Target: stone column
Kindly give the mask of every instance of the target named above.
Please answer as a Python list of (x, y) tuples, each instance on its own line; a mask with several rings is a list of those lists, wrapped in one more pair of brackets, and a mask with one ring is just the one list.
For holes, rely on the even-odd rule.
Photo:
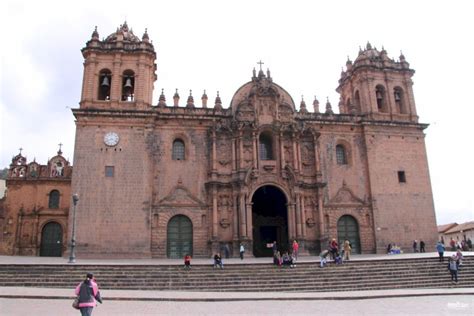
[(319, 148), (319, 144), (318, 144), (316, 135), (313, 135), (313, 137), (314, 149), (316, 174), (319, 175), (320, 173), (320, 165)]
[(258, 169), (258, 163), (257, 165), (258, 159), (257, 161), (258, 157), (257, 153), (258, 147), (257, 139), (256, 135), (256, 131), (254, 131), (252, 132), (253, 142), (253, 167), (254, 169)]
[(110, 99), (111, 101), (116, 103), (120, 101), (121, 101), (122, 95), (122, 74), (120, 70), (121, 61), (120, 57), (116, 56), (113, 65), (112, 80), (111, 84)]
[(300, 197), (301, 203), (300, 201), (301, 209), (301, 237), (304, 239), (306, 239), (306, 223), (305, 204), (305, 199), (304, 195), (300, 195)]
[(245, 238), (247, 237), (247, 233), (246, 229), (247, 227), (246, 218), (245, 201), (245, 197), (243, 193), (240, 193), (239, 196), (239, 203), (240, 213), (239, 211), (240, 218), (240, 222), (239, 220), (240, 226), (240, 236), (241, 238)]
[(233, 194), (232, 198), (233, 200), (233, 227), (232, 225), (233, 231), (233, 240), (238, 240), (239, 236), (238, 229), (239, 229), (238, 222), (239, 224), (238, 215), (239, 211), (238, 206), (238, 194)]
[(212, 137), (211, 135), (212, 141), (212, 161), (211, 159), (212, 167), (212, 172), (216, 172), (216, 163), (217, 159), (216, 148), (216, 133), (214, 127), (212, 131)]
[(218, 220), (217, 201), (217, 189), (214, 185), (213, 190), (213, 195), (212, 199), (213, 203), (212, 216), (212, 238), (213, 240), (217, 239), (218, 233)]
[(319, 233), (320, 238), (322, 238), (325, 234), (325, 229), (323, 211), (323, 207), (322, 188), (318, 187), (317, 191), (318, 197), (318, 207), (317, 212), (318, 210), (319, 228), (320, 232)]
[(279, 136), (280, 154), (280, 162), (281, 170), (284, 170), (285, 164), (284, 150), (283, 139), (283, 134), (280, 130)]
[(239, 146), (239, 154), (238, 165), (238, 169), (241, 170), (243, 165), (243, 135), (242, 130), (239, 130), (238, 142)]
[(295, 229), (295, 208), (294, 210), (295, 204), (293, 203), (289, 203), (287, 204), (288, 212), (288, 227), (290, 240), (292, 240), (296, 238)]
[(232, 172), (235, 172), (237, 167), (236, 166), (237, 157), (236, 156), (236, 140), (234, 136), (230, 136), (232, 137), (231, 143), (231, 147), (232, 153), (231, 151), (232, 159)]
[(298, 137), (297, 142), (297, 147), (296, 145), (297, 149), (298, 165), (298, 169), (299, 169), (301, 173), (302, 169), (302, 165), (301, 152), (301, 147), (300, 140)]
[(296, 192), (295, 197), (296, 195), (295, 199), (296, 217), (296, 235), (297, 239), (301, 239), (301, 216), (300, 211), (301, 213), (300, 202), (300, 194)]
[(297, 151), (296, 135), (294, 133), (293, 135), (293, 167), (296, 173), (297, 171), (298, 173), (299, 167)]
[[(250, 202), (246, 204), (247, 222), (247, 236), (249, 239), (253, 239), (253, 233), (252, 235), (253, 230), (252, 227), (253, 223), (252, 218), (252, 203)], [(248, 200), (248, 197), (247, 198)]]

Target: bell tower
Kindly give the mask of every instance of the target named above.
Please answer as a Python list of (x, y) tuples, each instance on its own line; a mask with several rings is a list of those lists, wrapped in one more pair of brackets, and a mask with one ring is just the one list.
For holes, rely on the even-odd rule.
[(153, 85), (156, 80), (156, 54), (146, 29), (141, 40), (135, 35), (126, 22), (113, 33), (101, 41), (96, 27), (90, 39), (82, 50), (84, 61), (84, 72), (80, 108), (144, 110), (152, 106)]
[(339, 105), (341, 114), (355, 114), (366, 115), (372, 119), (388, 121), (403, 121), (418, 122), (418, 118), (412, 88), (413, 82), (410, 78), (414, 75), (414, 70), (409, 68), (408, 63), (402, 53), (397, 62), (387, 56), (387, 52), (383, 49), (379, 51), (368, 42), (364, 50), (360, 49), (359, 54), (354, 62), (348, 59), (346, 63), (346, 70), (342, 71), (336, 91), (340, 93), (341, 101)]

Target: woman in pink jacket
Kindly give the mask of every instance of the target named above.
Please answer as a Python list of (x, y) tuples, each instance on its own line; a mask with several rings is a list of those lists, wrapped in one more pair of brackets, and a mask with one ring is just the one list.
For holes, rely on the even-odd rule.
[(98, 286), (95, 281), (92, 273), (87, 273), (86, 279), (82, 282), (76, 287), (75, 292), (79, 299), (79, 309), (82, 316), (91, 316), (93, 308), (97, 305), (96, 301), (102, 303)]

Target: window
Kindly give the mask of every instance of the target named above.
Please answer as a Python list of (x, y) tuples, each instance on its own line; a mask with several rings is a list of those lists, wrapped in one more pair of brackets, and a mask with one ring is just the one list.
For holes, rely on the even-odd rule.
[(398, 177), (399, 183), (406, 183), (406, 180), (405, 171), (398, 171)]
[(270, 135), (266, 133), (261, 133), (259, 139), (259, 156), (261, 160), (273, 160), (272, 139), (271, 135)]
[(405, 105), (404, 104), (403, 91), (401, 88), (397, 87), (394, 90), (394, 98), (396, 106), (398, 112), (403, 114), (406, 113)]
[(180, 139), (178, 139), (173, 142), (172, 155), (172, 159), (175, 160), (184, 160), (185, 158), (185, 146), (184, 142)]
[(122, 101), (134, 101), (134, 88), (135, 84), (134, 79), (134, 72), (130, 70), (128, 70), (123, 73), (122, 80)]
[(58, 190), (52, 190), (49, 194), (49, 208), (51, 209), (55, 209), (59, 208), (59, 206), (60, 194)]
[(354, 101), (354, 105), (357, 111), (360, 112), (361, 110), (360, 98), (360, 94), (358, 90), (355, 93)]
[(114, 166), (105, 166), (105, 176), (108, 177), (114, 177)]
[(101, 100), (110, 100), (110, 95), (112, 80), (111, 72), (109, 70), (105, 69), (100, 72), (99, 76), (98, 99)]
[(376, 87), (376, 95), (377, 107), (380, 112), (387, 112), (386, 106), (385, 93), (385, 89), (383, 86), (379, 85), (377, 86)]
[(337, 145), (336, 148), (336, 160), (338, 165), (345, 165), (348, 163), (347, 160), (347, 156), (346, 151), (343, 145)]

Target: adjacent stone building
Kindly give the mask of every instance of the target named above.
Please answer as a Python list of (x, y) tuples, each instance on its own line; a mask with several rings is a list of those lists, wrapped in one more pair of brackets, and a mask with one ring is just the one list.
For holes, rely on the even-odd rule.
[(299, 240), (301, 253), (314, 254), (326, 247), (330, 238), (349, 239), (356, 253), (384, 252), (387, 243), (395, 243), (409, 250), (414, 239), (422, 239), (428, 244), (436, 243), (437, 231), (423, 132), (427, 125), (418, 122), (411, 80), (414, 73), (402, 54), (397, 62), (368, 44), (353, 62), (348, 59), (337, 88), (340, 95), (339, 114), (335, 114), (329, 101), (320, 112), (318, 99), (313, 102), (314, 111), (310, 112), (303, 100), (297, 108), (292, 96), (274, 81), (269, 70), (254, 69), (250, 81), (238, 88), (230, 103), (225, 108), (218, 94), (213, 105), (209, 103), (205, 91), (198, 106), (190, 92), (184, 106), (177, 91), (169, 102), (162, 91), (158, 104), (152, 104), (152, 94), (157, 77), (156, 52), (146, 31), (140, 40), (125, 24), (101, 41), (96, 28), (83, 50), (84, 72), (80, 106), (72, 111), (76, 119), (76, 132), (72, 189), (80, 198), (77, 208), (77, 257), (159, 257), (180, 258), (187, 252), (196, 257), (206, 257), (223, 248), (236, 255), (240, 242), (245, 245), (249, 255), (266, 256), (272, 252), (266, 247), (275, 240), (284, 251), (294, 239)]
[(1, 230), (0, 243), (0, 254), (44, 256), (63, 256), (67, 247), (66, 241), (71, 193), (71, 182), (72, 168), (59, 150), (55, 156), (48, 161), (47, 165), (41, 165), (35, 161), (29, 162), (21, 152), (13, 158), (8, 171), (6, 183), (7, 190), (6, 195), (0, 202), (0, 226)]

